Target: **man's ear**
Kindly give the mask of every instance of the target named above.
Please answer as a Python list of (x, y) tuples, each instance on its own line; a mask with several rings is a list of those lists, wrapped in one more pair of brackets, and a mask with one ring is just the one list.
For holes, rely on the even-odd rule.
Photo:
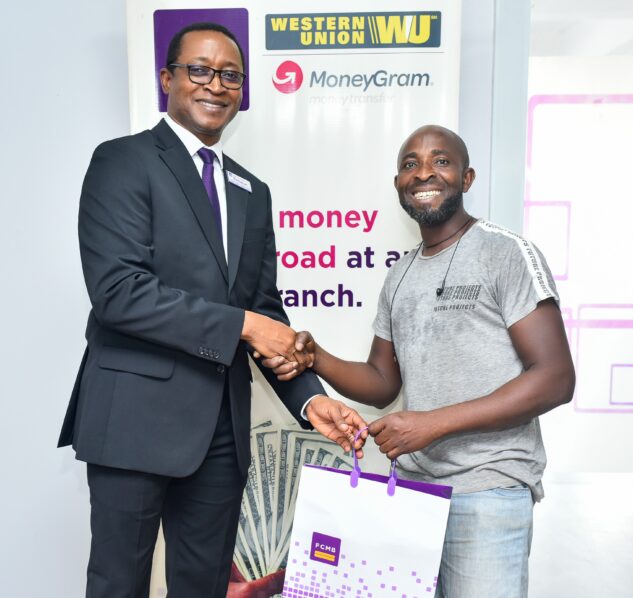
[(462, 190), (464, 193), (468, 191), (472, 184), (475, 179), (476, 174), (473, 168), (469, 167), (469, 168), (465, 169), (463, 176), (463, 185)]
[(173, 76), (173, 74), (165, 67), (160, 70), (160, 81), (162, 90), (165, 94), (169, 94), (170, 83)]

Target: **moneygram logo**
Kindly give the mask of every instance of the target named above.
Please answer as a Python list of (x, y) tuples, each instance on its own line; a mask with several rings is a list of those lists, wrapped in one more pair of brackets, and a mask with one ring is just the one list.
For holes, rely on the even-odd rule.
[(300, 66), (293, 61), (287, 60), (280, 64), (272, 78), (273, 84), (277, 90), (283, 93), (288, 94), (296, 92), (301, 86), (303, 82), (303, 72)]

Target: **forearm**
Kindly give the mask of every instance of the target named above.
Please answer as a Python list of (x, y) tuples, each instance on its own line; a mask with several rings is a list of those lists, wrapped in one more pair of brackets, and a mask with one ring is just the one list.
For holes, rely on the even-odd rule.
[(369, 362), (354, 362), (341, 359), (334, 356), (317, 344), (315, 354), (313, 369), (319, 376), (325, 380), (340, 394), (356, 402), (380, 408), (384, 408), (396, 399), (401, 384), (398, 376), (397, 380)]
[(368, 430), (388, 458), (395, 459), (401, 455), (421, 450), (436, 441), (453, 435), (494, 431), (518, 426), (571, 398), (574, 384), (573, 366), (563, 371), (550, 368), (545, 371), (534, 368), (525, 372), (487, 396), (430, 411), (404, 411), (392, 413), (371, 423)]
[(535, 417), (571, 400), (575, 385), (575, 373), (559, 309), (552, 300), (540, 302), (533, 312), (510, 327), (509, 332), (514, 347), (523, 365), (523, 372), (487, 396), (438, 411), (439, 427), (449, 433), (456, 433), (472, 431), (488, 431), (509, 428), (521, 425)]
[(304, 428), (311, 428), (310, 423), (303, 416), (302, 411), (309, 399), (317, 395), (325, 395), (326, 391), (315, 373), (309, 370), (304, 371), (303, 373), (289, 381), (279, 381), (272, 370), (263, 366), (260, 360), (254, 360), (255, 364), (278, 397), (298, 423)]
[(475, 432), (488, 432), (511, 428), (527, 423), (535, 417), (561, 404), (571, 400), (575, 384), (574, 369), (558, 307), (551, 301), (545, 301), (538, 304), (535, 310), (509, 328), (510, 337), (523, 369), (521, 373), (489, 394), (485, 396), (429, 411), (408, 411), (393, 413), (373, 422), (368, 429), (379, 445), (381, 451), (393, 460), (402, 454), (415, 452), (444, 437)]
[(536, 417), (566, 402), (570, 401), (573, 395), (575, 380), (573, 367), (554, 367), (542, 366), (529, 369), (488, 395), (472, 400), (431, 411), (426, 413), (425, 425), (428, 425), (434, 440), (450, 435), (461, 433), (493, 431), (515, 427), (526, 423)]

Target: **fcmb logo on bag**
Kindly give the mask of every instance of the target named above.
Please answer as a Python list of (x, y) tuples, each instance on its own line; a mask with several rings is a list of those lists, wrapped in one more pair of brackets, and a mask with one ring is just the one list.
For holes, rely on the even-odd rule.
[(314, 532), (312, 536), (312, 540), (310, 552), (310, 559), (316, 561), (328, 564), (334, 566), (338, 566), (341, 544), (341, 539), (316, 532)]
[(287, 94), (296, 92), (301, 87), (303, 80), (303, 72), (301, 68), (295, 61), (287, 60), (280, 64), (273, 76), (273, 84), (278, 91)]
[(352, 13), (276, 14), (266, 16), (266, 46), (268, 50), (313, 49), (354, 48), (424, 47), (435, 48), (440, 47), (441, 37), (441, 12), (435, 11), (418, 12)]

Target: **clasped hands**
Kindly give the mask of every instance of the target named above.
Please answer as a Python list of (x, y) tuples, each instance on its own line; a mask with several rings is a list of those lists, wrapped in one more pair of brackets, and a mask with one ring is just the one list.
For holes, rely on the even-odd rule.
[[(262, 359), (263, 365), (272, 369), (280, 380), (290, 380), (314, 364), (315, 343), (309, 333), (297, 333), (291, 328), (283, 323), (263, 315), (247, 311), (245, 317), (241, 338), (250, 344), (253, 349), (253, 357)], [(319, 433), (338, 444), (346, 453), (354, 448), (358, 459), (363, 457), (362, 447), (368, 434), (366, 430), (359, 432), (368, 426), (363, 418), (353, 409), (341, 402), (324, 395), (313, 396), (305, 409), (305, 416)]]
[[(262, 363), (266, 366), (274, 369), (283, 365), (282, 370), (288, 374), (282, 377), (275, 371), (280, 380), (290, 380), (302, 372), (308, 367), (312, 367), (314, 359), (315, 345), (310, 334), (306, 332), (297, 333), (291, 328), (282, 322), (254, 312), (246, 311), (241, 338), (247, 341), (254, 350), (253, 357), (258, 358), (263, 358)], [(306, 347), (307, 341), (313, 341), (310, 348)]]
[[(311, 400), (306, 409), (306, 415), (315, 429), (323, 435), (339, 444), (346, 452), (354, 448), (358, 457), (362, 457), (362, 448), (368, 435), (373, 436), (381, 452), (392, 460), (402, 455), (421, 449), (437, 439), (432, 413), (425, 412), (403, 411), (390, 414), (376, 420), (369, 424), (353, 409), (341, 402), (319, 394)], [(311, 334), (307, 331), (297, 332), (286, 326), (288, 333), (285, 350), (276, 354), (266, 353), (255, 348), (254, 357), (260, 358), (263, 365), (272, 370), (279, 380), (286, 381), (293, 379), (306, 369), (315, 366), (317, 346)], [(369, 428), (358, 435), (358, 440), (354, 441), (355, 436), (365, 428)]]

